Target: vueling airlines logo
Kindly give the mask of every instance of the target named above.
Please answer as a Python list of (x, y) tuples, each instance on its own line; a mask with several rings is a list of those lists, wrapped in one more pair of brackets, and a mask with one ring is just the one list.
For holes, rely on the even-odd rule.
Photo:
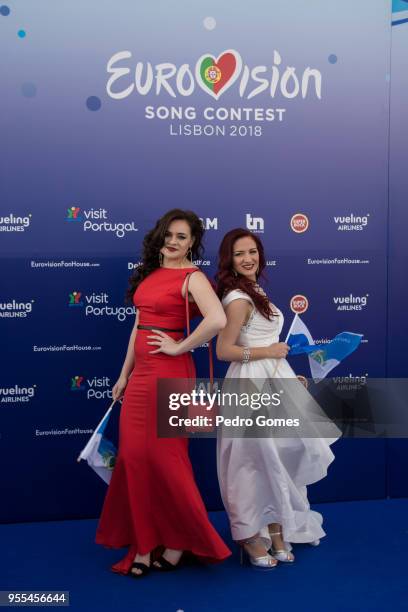
[(369, 294), (361, 295), (354, 295), (351, 293), (346, 296), (339, 296), (333, 297), (333, 301), (338, 311), (349, 311), (353, 310), (360, 311), (366, 307), (368, 302)]
[(36, 390), (37, 384), (31, 386), (21, 387), (17, 384), (13, 386), (7, 387), (0, 387), (0, 403), (15, 403), (28, 402), (35, 397)]
[(356, 215), (353, 213), (346, 215), (338, 216), (334, 216), (333, 219), (337, 227), (337, 231), (360, 231), (365, 230), (367, 226), (370, 218), (370, 212), (365, 215)]
[(11, 213), (6, 216), (0, 216), (0, 232), (23, 232), (27, 229), (29, 229), (32, 218), (32, 214), (31, 213), (25, 216), (17, 216)]
[(13, 299), (11, 301), (5, 302), (0, 302), (0, 318), (25, 318), (29, 316), (32, 312), (33, 308), (34, 300), (26, 302), (20, 302)]

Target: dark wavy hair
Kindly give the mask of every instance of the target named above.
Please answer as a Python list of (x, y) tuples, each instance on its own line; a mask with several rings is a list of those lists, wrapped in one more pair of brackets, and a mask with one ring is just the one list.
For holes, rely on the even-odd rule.
[(257, 283), (239, 274), (235, 275), (233, 269), (233, 257), (234, 245), (237, 240), (241, 238), (248, 237), (254, 240), (259, 254), (259, 268), (257, 274), (257, 281), (261, 275), (266, 265), (263, 245), (258, 236), (243, 228), (237, 228), (228, 232), (224, 237), (219, 248), (218, 261), (218, 270), (215, 277), (217, 282), (217, 294), (220, 300), (228, 293), (235, 289), (239, 289), (248, 294), (254, 302), (256, 308), (263, 316), (270, 321), (275, 314), (271, 307), (267, 296), (261, 294), (257, 288)]
[(202, 241), (204, 233), (204, 228), (200, 219), (194, 212), (175, 208), (167, 212), (156, 222), (155, 227), (146, 234), (143, 241), (142, 262), (137, 268), (129, 279), (129, 287), (126, 294), (126, 302), (132, 302), (134, 294), (137, 288), (144, 279), (156, 269), (160, 267), (159, 255), (160, 251), (164, 244), (166, 231), (171, 223), (176, 220), (183, 220), (187, 222), (190, 228), (194, 241), (191, 248), (193, 260), (202, 257), (203, 251)]

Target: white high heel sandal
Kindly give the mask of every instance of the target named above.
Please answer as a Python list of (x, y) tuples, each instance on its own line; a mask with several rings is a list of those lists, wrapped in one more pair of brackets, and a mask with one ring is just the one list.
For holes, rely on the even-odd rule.
[[(268, 552), (277, 560), (281, 562), (288, 563), (293, 563), (295, 559), (294, 555), (291, 551), (292, 548), (290, 544), (284, 543), (285, 547), (284, 549), (275, 549), (273, 544)], [(282, 535), (281, 531), (276, 532), (269, 532), (270, 537), (275, 536)]]
[(253, 544), (257, 542), (260, 538), (256, 536), (240, 543), (240, 562), (242, 566), (244, 563), (244, 552), (248, 557), (249, 561), (252, 566), (256, 569), (264, 571), (268, 571), (275, 568), (278, 564), (278, 560), (273, 557), (265, 550), (266, 554), (263, 556), (254, 557), (247, 552), (244, 548), (244, 544)]

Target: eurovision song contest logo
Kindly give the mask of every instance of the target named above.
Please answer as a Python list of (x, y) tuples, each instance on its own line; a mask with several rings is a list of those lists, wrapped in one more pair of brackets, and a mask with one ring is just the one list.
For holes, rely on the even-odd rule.
[[(139, 61), (126, 49), (113, 54), (107, 62), (106, 69), (109, 76), (106, 85), (107, 96), (114, 100), (122, 100), (136, 94), (142, 99), (148, 95), (150, 104), (144, 107), (144, 118), (149, 121), (156, 120), (169, 120), (169, 135), (174, 136), (223, 136), (256, 137), (262, 136), (268, 124), (272, 122), (282, 123), (285, 119), (287, 110), (285, 104), (296, 98), (303, 100), (310, 98), (320, 101), (322, 97), (322, 74), (318, 68), (285, 66), (279, 51), (274, 50), (261, 65), (252, 66), (245, 63), (237, 49), (227, 49), (218, 55), (208, 52), (202, 55), (191, 65), (185, 61), (179, 65), (166, 61), (155, 64), (150, 61)], [(207, 106), (203, 108), (194, 106), (189, 98), (195, 94), (197, 88), (218, 102), (226, 92), (232, 92), (239, 105)], [(261, 105), (258, 101), (254, 107), (250, 101), (261, 95), (270, 104), (272, 99), (273, 107)], [(166, 105), (166, 100), (170, 100), (172, 105)], [(159, 103), (154, 104), (154, 95)]]
[[(111, 56), (107, 63), (106, 70), (110, 75), (106, 86), (107, 94), (113, 99), (123, 99), (135, 92), (143, 96), (152, 93), (159, 95), (163, 92), (175, 99), (179, 93), (184, 98), (194, 94), (196, 84), (206, 93), (217, 100), (239, 79), (238, 92), (241, 98), (251, 99), (266, 91), (272, 99), (280, 94), (283, 98), (290, 99), (300, 96), (304, 100), (313, 89), (316, 98), (321, 100), (322, 74), (317, 68), (306, 67), (301, 74), (297, 74), (294, 66), (282, 67), (282, 55), (276, 50), (264, 65), (250, 67), (243, 63), (240, 53), (232, 48), (224, 51), (217, 57), (208, 51), (196, 60), (195, 68), (191, 69), (189, 63), (184, 63), (180, 66), (170, 62), (165, 62), (154, 65), (150, 62), (138, 61), (132, 65), (132, 53), (126, 50), (120, 51)], [(122, 90), (118, 82), (122, 81)]]

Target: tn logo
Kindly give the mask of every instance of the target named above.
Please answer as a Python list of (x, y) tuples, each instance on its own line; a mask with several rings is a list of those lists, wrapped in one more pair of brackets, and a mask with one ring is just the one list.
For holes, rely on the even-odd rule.
[(246, 216), (246, 225), (247, 229), (252, 230), (264, 230), (264, 222), (263, 218), (252, 217), (251, 214), (247, 213)]

